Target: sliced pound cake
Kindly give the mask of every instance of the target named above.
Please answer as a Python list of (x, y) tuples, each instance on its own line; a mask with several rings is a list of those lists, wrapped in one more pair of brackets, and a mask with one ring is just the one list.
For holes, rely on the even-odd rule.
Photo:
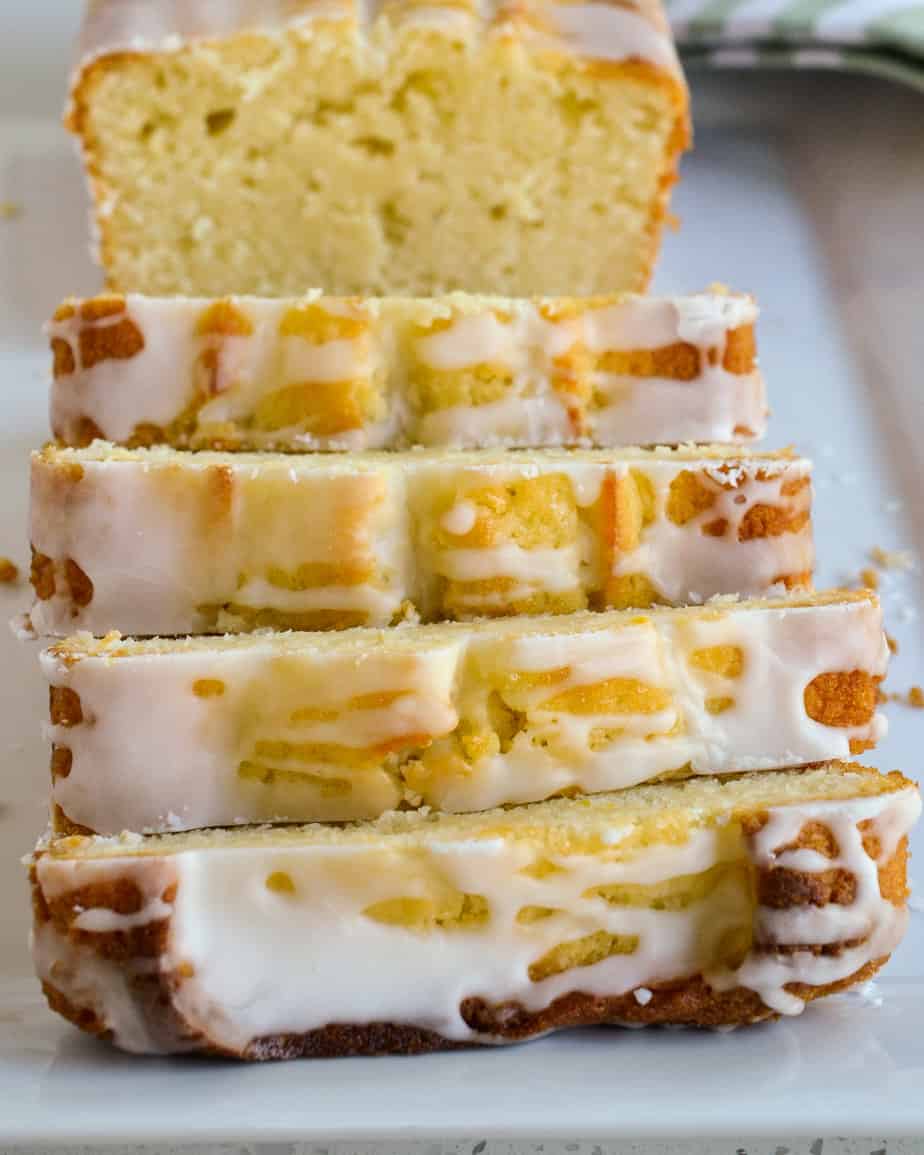
[(684, 298), (623, 297), (517, 299), (455, 295), (431, 299), (326, 297), (191, 299), (112, 295), (64, 302), (48, 328), (55, 362), (50, 421), (58, 443), (81, 447), (101, 438), (132, 447), (163, 443), (179, 448), (288, 451), (398, 448), (415, 444), (467, 448), (669, 444), (749, 441), (763, 434), (766, 418), (764, 383), (756, 363), (754, 328), (758, 310), (752, 298), (716, 289)]
[(292, 456), (120, 449), (98, 442), (83, 450), (49, 448), (32, 456), (33, 628), (40, 633), (67, 634), (76, 629), (141, 635), (239, 631), (268, 626), (311, 629), (387, 624), (416, 616), (425, 621), (698, 602), (717, 594), (761, 595), (772, 588), (809, 586), (813, 564), (810, 464), (788, 453), (761, 454), (725, 447), (642, 450), (456, 451)]
[(636, 788), (632, 791), (465, 816), (393, 814), (372, 825), (272, 828), (110, 839), (69, 837), (39, 847), (32, 859), (35, 964), (51, 1007), (83, 1029), (135, 1052), (201, 1051), (250, 1059), (425, 1051), (448, 1046), (521, 1040), (556, 1028), (602, 1023), (732, 1026), (803, 1011), (806, 1002), (871, 978), (899, 943), (907, 925), (907, 834), (921, 811), (918, 790), (902, 776), (836, 763), (820, 769)]
[(542, 293), (581, 294), (642, 289), (649, 279), (680, 151), (688, 141), (687, 91), (659, 0), (584, 3), (387, 0), (367, 6), (356, 0), (186, 0), (179, 2), (96, 0), (88, 10), (68, 124), (81, 140), (95, 200), (101, 256), (111, 288), (161, 294), (294, 294), (316, 284), (333, 293), (434, 293), (460, 289), (522, 295)]
[(156, 831), (272, 821), (325, 821), (372, 818), (399, 806), (470, 812), (567, 793), (608, 791), (655, 779), (786, 767), (854, 754), (871, 747), (886, 729), (876, 701), (888, 654), (877, 600), (865, 591), (757, 602), (718, 601), (702, 608), (610, 613), (331, 633), (147, 642), (83, 636), (54, 645), (41, 658), (50, 691), (54, 823), (58, 831), (115, 834), (123, 830)]

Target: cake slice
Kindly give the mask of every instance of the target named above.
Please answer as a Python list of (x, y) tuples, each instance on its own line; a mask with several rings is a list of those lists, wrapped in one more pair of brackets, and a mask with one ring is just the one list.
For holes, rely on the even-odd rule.
[(367, 6), (355, 0), (187, 0), (168, 3), (95, 0), (85, 23), (68, 124), (80, 138), (95, 200), (101, 258), (111, 288), (161, 294), (293, 294), (317, 284), (334, 293), (433, 293), (456, 289), (526, 295), (537, 293), (581, 294), (643, 289), (652, 269), (679, 153), (688, 141), (688, 95), (659, 0), (575, 4), (536, 0), (478, 4), (473, 0), (391, 0)]
[(802, 1012), (806, 1002), (871, 978), (898, 944), (907, 926), (907, 835), (921, 811), (917, 788), (898, 773), (882, 776), (867, 768), (832, 764), (818, 769), (643, 787), (617, 794), (462, 816), (393, 814), (373, 824), (254, 829), (111, 839), (67, 838), (39, 846), (32, 861), (35, 964), (51, 1007), (83, 1029), (135, 1052), (201, 1051), (250, 1059), (425, 1051), (460, 1044), (514, 1042), (561, 1027), (606, 1023), (732, 1026)]
[(810, 463), (789, 453), (761, 454), (724, 447), (651, 451), (409, 452), (404, 454), (268, 455), (119, 449), (96, 442), (84, 450), (48, 448), (32, 457), (33, 628), (40, 633), (65, 634), (77, 629), (140, 635), (238, 631), (266, 626), (317, 629), (386, 624), (417, 615), (424, 621), (695, 602), (723, 593), (760, 595), (772, 588), (809, 586), (813, 560)]
[(192, 299), (110, 295), (64, 302), (48, 328), (55, 361), (50, 420), (58, 443), (79, 447), (101, 438), (132, 447), (164, 442), (178, 448), (292, 451), (395, 448), (417, 444), (469, 448), (579, 444), (605, 446), (749, 441), (763, 434), (767, 414), (763, 380), (756, 364), (754, 329), (758, 309), (752, 298), (718, 289), (686, 297), (545, 298), (532, 300), (456, 295), (430, 299), (329, 297)]
[(82, 636), (56, 644), (41, 657), (50, 690), (54, 823), (59, 832), (114, 834), (123, 830), (158, 831), (270, 821), (332, 821), (372, 818), (398, 806), (464, 812), (582, 792), (608, 791), (651, 780), (786, 767), (858, 753), (873, 746), (886, 730), (876, 697), (889, 658), (876, 596), (864, 591), (759, 602), (720, 601), (701, 608), (609, 613), (333, 633), (140, 641)]

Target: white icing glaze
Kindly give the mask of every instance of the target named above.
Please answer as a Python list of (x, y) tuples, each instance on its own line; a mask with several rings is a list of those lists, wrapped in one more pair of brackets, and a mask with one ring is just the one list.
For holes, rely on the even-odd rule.
[(135, 1000), (132, 981), (140, 969), (100, 957), (90, 946), (72, 941), (49, 924), (35, 926), (30, 938), (33, 961), (38, 977), (66, 995), (74, 1005), (93, 1012), (114, 1032), (114, 1041), (124, 1050), (140, 1054), (161, 1053), (162, 1049), (149, 1030), (141, 1009)]
[(514, 365), (518, 352), (513, 341), (514, 333), (511, 326), (503, 322), (491, 310), (478, 313), (464, 314), (456, 319), (450, 328), (419, 338), (416, 345), (415, 354), (421, 361), (438, 370), (448, 371), (462, 369), (481, 362), (497, 363), (506, 366)]
[(616, 61), (636, 59), (650, 62), (667, 72), (681, 75), (681, 69), (673, 41), (647, 17), (636, 10), (610, 3), (566, 3), (549, 5), (551, 23), (562, 42), (575, 54), (599, 60)]
[[(399, 631), (255, 638), (236, 642), (138, 646), (113, 658), (118, 640), (89, 658), (78, 645), (42, 655), (42, 668), (50, 684), (70, 688), (79, 695), (85, 724), (49, 727), (49, 738), (71, 750), (71, 772), (53, 783), (53, 799), (71, 820), (103, 834), (126, 829), (175, 829), (274, 820), (372, 818), (403, 800), (459, 812), (543, 799), (564, 788), (595, 792), (627, 787), (688, 765), (689, 774), (755, 771), (849, 756), (851, 741), (876, 742), (885, 734), (885, 719), (877, 712), (863, 725), (835, 728), (812, 719), (805, 710), (805, 689), (819, 674), (859, 670), (876, 679), (884, 676), (888, 659), (878, 603), (864, 599), (758, 607), (728, 602), (697, 610), (614, 613)], [(520, 729), (503, 750), (483, 748), (460, 767), (459, 735), (494, 734), (493, 694), (521, 716)], [(639, 683), (657, 696), (650, 702), (572, 707), (581, 690), (617, 680)], [(697, 656), (716, 647), (740, 650), (740, 673), (734, 677), (708, 671)], [(706, 704), (717, 700), (726, 707), (714, 714)]]
[(462, 500), (458, 502), (441, 518), (440, 525), (447, 532), (455, 536), (463, 536), (469, 533), (475, 526), (477, 519), (477, 508), (470, 502)]
[(742, 428), (759, 434), (766, 425), (766, 403), (763, 379), (758, 372), (739, 376), (730, 374), (720, 366), (708, 366), (695, 384), (662, 378), (639, 379), (599, 373), (596, 388), (600, 397), (612, 399), (591, 414), (590, 438), (596, 444), (602, 444), (631, 435), (636, 444), (655, 444), (663, 441), (664, 414), (668, 412), (678, 428), (683, 427), (690, 441), (717, 441), (732, 442), (743, 439)]
[[(908, 913), (880, 896), (874, 861), (864, 851), (856, 822), (869, 822), (883, 840), (882, 861), (920, 814), (918, 792), (908, 789), (873, 797), (769, 807), (769, 825), (749, 843), (729, 814), (711, 822), (689, 809), (690, 832), (683, 843), (652, 843), (622, 854), (618, 847), (636, 828), (623, 811), (595, 820), (607, 852), (556, 852), (526, 837), (479, 830), (443, 835), (437, 826), (421, 839), (361, 834), (330, 841), (304, 837), (239, 847), (226, 843), (151, 858), (133, 857), (129, 847), (99, 860), (42, 856), (36, 864), (37, 883), (46, 897), (61, 897), (91, 880), (130, 878), (144, 896), (162, 894), (165, 875), (177, 884), (165, 949), (153, 963), (163, 976), (189, 975), (171, 983), (171, 1002), (189, 1027), (216, 1045), (238, 1050), (267, 1035), (308, 1032), (330, 1024), (388, 1022), (430, 1029), (451, 1040), (503, 1041), (496, 1036), (475, 1034), (459, 1011), (467, 997), (537, 1010), (575, 989), (602, 999), (632, 993), (642, 1006), (659, 983), (701, 975), (719, 991), (742, 987), (755, 991), (769, 1010), (797, 1013), (803, 1002), (784, 988), (793, 981), (817, 986), (845, 978), (895, 948)], [(753, 906), (751, 871), (772, 865), (781, 840), (795, 836), (807, 821), (822, 821), (837, 832), (840, 863), (858, 880), (852, 915), (862, 911), (868, 933), (863, 942), (827, 957), (801, 949), (819, 940), (816, 928), (831, 921), (830, 905), (809, 909), (791, 955), (772, 954), (761, 937), (780, 913)], [(122, 1046), (137, 1050), (159, 1049), (127, 997), (124, 976), (73, 948), (59, 932), (40, 926), (34, 942), (38, 972), (82, 1005), (85, 998)], [(373, 917), (368, 912), (374, 904), (405, 897), (441, 909), (453, 891), (484, 898), (490, 918), (472, 925), (411, 929)], [(726, 866), (702, 895), (676, 910), (607, 901), (596, 892), (606, 885), (649, 885)], [(624, 938), (626, 951), (574, 970), (531, 975), (529, 969), (558, 945), (601, 932)], [(731, 972), (716, 966), (726, 934), (752, 931), (754, 944), (741, 965)], [(108, 913), (99, 922), (109, 930), (135, 928), (134, 916)], [(525, 872), (539, 857), (558, 869), (540, 878)], [(521, 909), (539, 907), (553, 913), (525, 922), (517, 918)]]
[[(715, 293), (665, 299), (630, 296), (551, 321), (535, 303), (453, 295), (433, 302), (370, 298), (361, 311), (369, 326), (352, 338), (313, 343), (300, 337), (279, 335), (280, 323), (292, 306), (309, 301), (333, 314), (343, 314), (343, 302), (313, 294), (301, 300), (231, 299), (253, 329), (249, 336), (197, 335), (197, 323), (211, 302), (199, 299), (126, 297), (126, 313), (89, 322), (77, 316), (49, 323), (48, 336), (70, 346), (76, 371), (54, 381), (51, 397), (52, 428), (59, 440), (75, 443), (87, 417), (111, 441), (128, 442), (138, 426), (154, 424), (182, 446), (202, 447), (212, 438), (237, 438), (244, 446), (295, 450), (389, 448), (415, 443), (463, 447), (584, 443), (606, 445), (736, 441), (763, 434), (767, 407), (761, 374), (732, 375), (721, 364), (728, 332), (756, 322), (757, 308), (751, 298)], [(594, 396), (577, 428), (568, 412), (576, 398), (556, 390), (557, 360), (583, 344), (594, 354), (669, 346), (681, 340), (694, 344), (700, 353), (701, 373), (690, 382), (592, 372)], [(354, 427), (320, 435), (304, 425), (272, 429), (252, 420), (269, 394), (292, 385), (373, 381), (385, 411), (364, 418)], [(487, 365), (512, 375), (506, 395), (489, 403), (416, 411), (409, 401), (416, 364), (446, 372)], [(82, 365), (79, 336), (84, 329), (106, 328), (128, 317), (144, 336), (144, 347), (131, 358)], [(215, 392), (190, 419), (190, 404), (201, 395), (204, 377), (200, 359), (207, 351), (217, 359)], [(431, 334), (413, 336), (428, 310), (437, 317), (452, 316), (451, 326)], [(185, 413), (193, 423), (193, 434), (170, 428)]]
[[(513, 393), (498, 401), (478, 406), (455, 406), (432, 411), (420, 416), (414, 427), (414, 437), (422, 446), (491, 447), (497, 445), (524, 446), (557, 446), (574, 441), (573, 427), (563, 402), (555, 395), (528, 397)], [(621, 423), (613, 444), (631, 443), (625, 425)]]
[(723, 294), (701, 294), (697, 296), (672, 298), (671, 304), (677, 315), (677, 334), (680, 339), (701, 348), (723, 351), (727, 332), (755, 322), (756, 314), (753, 301), (745, 297)]
[(553, 593), (571, 589), (579, 585), (578, 576), (579, 557), (576, 546), (544, 549), (540, 548), (527, 549), (516, 545), (506, 543), (500, 546), (477, 549), (458, 548), (444, 551), (437, 572), (453, 581), (472, 582), (501, 577), (511, 578), (525, 586), (534, 584), (539, 588)]

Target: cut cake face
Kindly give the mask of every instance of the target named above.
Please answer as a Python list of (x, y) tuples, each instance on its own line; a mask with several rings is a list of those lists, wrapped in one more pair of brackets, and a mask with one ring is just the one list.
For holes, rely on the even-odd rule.
[(246, 5), (185, 0), (182, 4), (134, 4), (105, 0), (90, 7), (67, 122), (80, 138), (95, 200), (100, 254), (111, 289), (159, 294), (295, 294), (317, 284), (332, 293), (430, 294), (459, 289), (521, 295), (541, 293), (582, 294), (643, 289), (649, 280), (680, 152), (689, 138), (687, 91), (664, 13), (656, 0), (619, 3), (492, 2), (395, 0), (368, 6), (353, 0), (260, 0)]

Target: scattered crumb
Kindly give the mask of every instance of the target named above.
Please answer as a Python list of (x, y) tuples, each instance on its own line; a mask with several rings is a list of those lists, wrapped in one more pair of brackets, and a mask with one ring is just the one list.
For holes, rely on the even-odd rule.
[(4, 200), (0, 202), (0, 219), (5, 220), (12, 220), (22, 215), (24, 210), (22, 205), (16, 202)]
[(640, 987), (633, 992), (636, 1002), (640, 1005), (645, 1006), (650, 1002), (653, 996), (651, 989)]
[(914, 685), (906, 692), (898, 692), (888, 693), (879, 691), (878, 698), (879, 702), (895, 702), (916, 709), (924, 709), (924, 689), (920, 686)]
[(877, 590), (879, 587), (879, 576), (875, 569), (867, 567), (860, 571), (860, 581), (863, 587), (872, 590)]
[(0, 584), (13, 584), (18, 580), (19, 574), (19, 569), (11, 560), (5, 557), (0, 557)]
[(668, 212), (665, 214), (664, 221), (665, 225), (671, 232), (676, 233), (680, 231), (682, 223), (680, 217), (676, 214), (672, 212)]
[(891, 654), (898, 654), (899, 650), (899, 644), (896, 638), (886, 632), (885, 636), (888, 648)]
[(906, 551), (892, 551), (883, 549), (877, 545), (870, 550), (870, 556), (875, 565), (884, 570), (907, 570), (912, 568), (913, 560), (911, 554)]
[(883, 1001), (883, 997), (878, 986), (872, 979), (845, 992), (846, 996), (852, 1000), (860, 1000), (869, 1005), (876, 1007), (882, 1006)]

